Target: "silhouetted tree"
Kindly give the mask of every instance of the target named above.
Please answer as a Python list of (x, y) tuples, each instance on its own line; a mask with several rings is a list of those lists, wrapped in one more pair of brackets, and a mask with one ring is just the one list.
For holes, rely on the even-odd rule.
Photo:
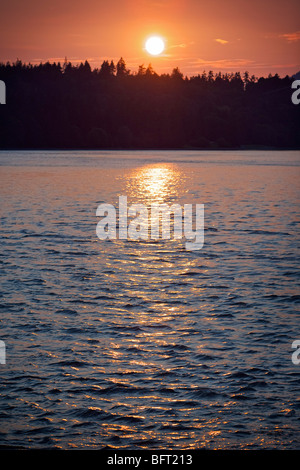
[(0, 149), (27, 148), (221, 148), (246, 148), (254, 146), (267, 146), (273, 148), (300, 148), (299, 124), (300, 120), (300, 106), (295, 106), (291, 100), (293, 77), (280, 78), (278, 74), (258, 78), (246, 72), (241, 76), (240, 72), (223, 74), (219, 72), (215, 74), (211, 71), (184, 78), (178, 67), (174, 68), (171, 73), (158, 75), (150, 63), (147, 68), (143, 65), (139, 66), (137, 73), (130, 73), (122, 56), (115, 67), (113, 61), (104, 60), (99, 69), (92, 70), (88, 60), (74, 65), (66, 59), (63, 64), (46, 62), (35, 65), (25, 64), (18, 58), (15, 63), (0, 63), (0, 79), (6, 83), (7, 104), (0, 106)]
[(84, 74), (87, 75), (91, 73), (91, 69), (90, 65), (87, 60), (83, 63), (85, 64), (81, 63), (79, 66), (79, 71)]
[(211, 83), (214, 81), (214, 76), (213, 71), (210, 70), (208, 73), (207, 80), (210, 84)]
[(118, 62), (116, 68), (116, 73), (118, 77), (123, 76), (121, 77), (128, 76), (130, 73), (131, 72), (127, 69), (126, 64), (123, 58), (121, 57)]
[(104, 60), (101, 66), (99, 73), (100, 76), (104, 78), (109, 78), (115, 74), (116, 68), (113, 61), (109, 62), (108, 60)]
[(181, 80), (183, 79), (183, 75), (180, 71), (178, 67), (177, 67), (172, 70), (171, 78), (174, 79)]
[(149, 76), (153, 76), (155, 73), (153, 68), (151, 64), (149, 64), (145, 72), (145, 75), (149, 77)]
[(144, 64), (143, 64), (139, 66), (137, 74), (139, 76), (144, 76), (146, 73), (146, 66), (145, 68)]

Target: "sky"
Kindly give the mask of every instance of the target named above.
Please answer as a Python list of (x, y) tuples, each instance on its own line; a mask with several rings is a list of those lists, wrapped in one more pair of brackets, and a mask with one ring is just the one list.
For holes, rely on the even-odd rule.
[[(26, 63), (55, 62), (62, 62), (66, 59), (74, 64), (88, 60), (92, 68), (100, 67), (103, 60), (113, 60), (117, 62), (122, 56), (132, 73), (138, 70), (139, 65), (151, 65), (157, 73), (171, 73), (174, 67), (178, 67), (185, 76), (193, 76), (204, 71), (225, 72), (247, 71), (257, 76), (266, 76), (270, 73), (277, 73), (281, 76), (292, 75), (300, 70), (300, 0), (50, 0), (2, 0), (0, 22), (0, 62), (13, 62), (19, 59)], [(153, 34), (161, 36), (165, 40), (166, 50), (159, 56), (151, 56), (145, 49), (145, 40)]]

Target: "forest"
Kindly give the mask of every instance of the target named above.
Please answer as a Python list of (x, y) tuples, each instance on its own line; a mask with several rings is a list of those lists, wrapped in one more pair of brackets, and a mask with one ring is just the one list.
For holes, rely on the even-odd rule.
[(64, 63), (54, 63), (26, 64), (19, 60), (14, 63), (0, 63), (0, 79), (6, 84), (6, 104), (0, 106), (0, 149), (246, 149), (259, 148), (282, 149), (300, 149), (300, 107), (291, 102), (293, 76), (281, 77), (277, 74), (258, 78), (246, 72), (226, 73), (203, 72), (186, 78), (177, 67), (167, 74), (157, 74), (150, 65), (141, 65), (136, 72), (129, 71), (125, 61), (122, 57), (116, 64), (111, 60), (104, 60), (100, 68), (92, 69), (88, 61), (74, 65), (66, 59)]

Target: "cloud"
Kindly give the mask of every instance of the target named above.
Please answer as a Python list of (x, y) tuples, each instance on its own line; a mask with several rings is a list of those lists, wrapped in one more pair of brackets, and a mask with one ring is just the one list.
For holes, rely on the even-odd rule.
[(242, 67), (252, 66), (256, 63), (255, 62), (251, 60), (240, 58), (242, 59), (223, 59), (211, 60), (197, 59), (197, 60), (193, 62), (195, 67), (197, 66), (201, 66), (206, 68), (211, 67), (215, 69), (239, 69)]
[(169, 46), (169, 49), (176, 48), (185, 48), (189, 46), (190, 45), (196, 44), (193, 42), (195, 41), (190, 41), (189, 43), (185, 43), (175, 44)]
[(186, 48), (187, 46), (188, 45), (184, 43), (180, 43), (182, 44), (173, 45), (168, 48)]
[(228, 44), (229, 41), (222, 39), (218, 38), (216, 39), (215, 40), (215, 41), (223, 45)]
[(300, 31), (296, 31), (296, 32), (284, 34), (280, 35), (279, 37), (286, 39), (289, 42), (295, 42), (300, 40)]

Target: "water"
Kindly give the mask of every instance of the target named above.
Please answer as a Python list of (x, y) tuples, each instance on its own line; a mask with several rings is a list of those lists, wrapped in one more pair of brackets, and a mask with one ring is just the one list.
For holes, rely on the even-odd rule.
[[(299, 152), (257, 152), (1, 152), (1, 239), (2, 310), (0, 339), (6, 344), (6, 364), (1, 364), (0, 445), (14, 448), (115, 449), (255, 449), (262, 448), (299, 449), (299, 367), (292, 362), (292, 342), (299, 338)], [(181, 240), (137, 241), (118, 240), (100, 241), (96, 235), (96, 208), (102, 201), (117, 205), (119, 195), (127, 195), (129, 204), (137, 202), (200, 203), (205, 205), (205, 241), (202, 251), (187, 252)]]

